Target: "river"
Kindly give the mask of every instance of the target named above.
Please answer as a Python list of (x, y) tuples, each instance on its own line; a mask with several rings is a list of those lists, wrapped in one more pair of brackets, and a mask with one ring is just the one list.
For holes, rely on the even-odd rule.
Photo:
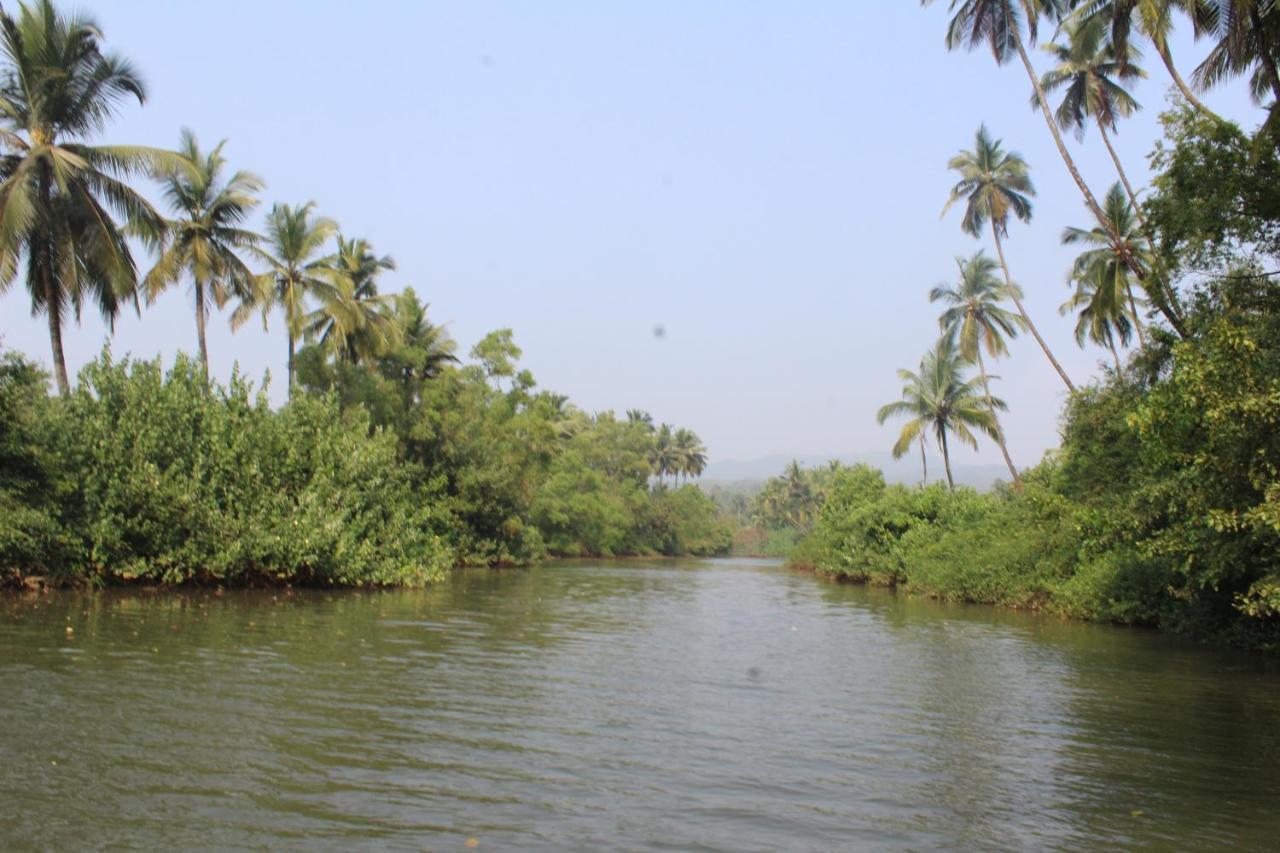
[(67, 849), (101, 846), (454, 850), (638, 850), (1029, 849), (1128, 846), (1262, 849), (1280, 843), (1280, 666), (1261, 658), (1207, 649), (1152, 632), (1064, 622), (1051, 617), (934, 603), (789, 572), (765, 560), (551, 564), (528, 570), (462, 572), (432, 590), (387, 592), (239, 591), (57, 593), (0, 597), (0, 848)]

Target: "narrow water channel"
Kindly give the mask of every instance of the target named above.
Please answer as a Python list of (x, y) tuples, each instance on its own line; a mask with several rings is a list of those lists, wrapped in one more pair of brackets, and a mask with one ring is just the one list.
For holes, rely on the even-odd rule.
[(435, 589), (403, 592), (109, 592), (0, 597), (0, 848), (79, 849), (115, 844), (153, 849), (184, 847), (468, 849), (530, 849), (803, 850), (890, 848), (1034, 849), (1148, 845), (1186, 848), (1271, 847), (1280, 835), (1280, 667), (1259, 658), (1202, 648), (1157, 634), (972, 607), (946, 606), (795, 574), (762, 560), (553, 564), (526, 571), (464, 572)]

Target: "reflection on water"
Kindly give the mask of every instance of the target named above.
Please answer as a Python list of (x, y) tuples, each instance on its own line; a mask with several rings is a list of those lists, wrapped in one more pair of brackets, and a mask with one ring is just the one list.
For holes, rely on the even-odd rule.
[(0, 847), (81, 848), (111, 842), (144, 847), (383, 847), (457, 849), (474, 837), (482, 849), (794, 849), (954, 847), (996, 849), (1122, 845), (1266, 848), (1280, 836), (1280, 669), (1268, 661), (1198, 648), (1160, 635), (986, 609), (943, 605), (789, 573), (763, 560), (552, 565), (528, 571), (466, 572), (431, 590), (371, 593), (275, 592), (107, 593), (0, 599)]

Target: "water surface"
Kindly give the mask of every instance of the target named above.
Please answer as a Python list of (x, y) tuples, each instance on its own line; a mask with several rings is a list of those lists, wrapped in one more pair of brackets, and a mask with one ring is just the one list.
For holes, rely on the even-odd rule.
[(767, 561), (547, 565), (529, 571), (466, 572), (431, 590), (396, 592), (136, 592), (0, 597), (0, 848), (74, 849), (97, 846), (460, 849), (472, 838), (478, 849), (797, 850), (935, 848), (1029, 849), (1128, 846), (1263, 849), (1280, 841), (1280, 668), (1266, 660), (1206, 649), (1151, 633), (972, 607), (945, 606), (787, 572)]

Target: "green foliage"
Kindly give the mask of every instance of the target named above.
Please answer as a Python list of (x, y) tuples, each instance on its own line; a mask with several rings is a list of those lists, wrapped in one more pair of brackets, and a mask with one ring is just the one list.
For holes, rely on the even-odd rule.
[[(41, 440), (48, 454), (57, 453), (62, 499), (58, 506), (62, 529), (79, 543), (77, 559), (48, 567), (61, 574), (104, 580), (222, 583), (285, 582), (352, 585), (422, 584), (439, 578), (452, 561), (452, 552), (439, 534), (447, 521), (437, 498), (414, 485), (408, 470), (397, 464), (395, 437), (369, 428), (368, 417), (358, 412), (343, 415), (332, 398), (302, 397), (276, 413), (237, 376), (227, 388), (209, 387), (198, 364), (182, 356), (166, 375), (157, 362), (115, 362), (107, 354), (81, 371), (79, 389), (67, 400), (42, 407)], [(41, 567), (15, 560), (7, 567), (27, 571)]]
[(51, 404), (46, 395), (47, 377), (28, 361), (13, 353), (4, 353), (0, 358), (0, 581), (9, 572), (16, 570), (26, 574), (48, 575), (72, 563), (80, 554), (80, 544), (64, 530), (58, 516), (62, 485), (57, 474), (57, 455), (51, 452), (45, 427), (49, 421)]

